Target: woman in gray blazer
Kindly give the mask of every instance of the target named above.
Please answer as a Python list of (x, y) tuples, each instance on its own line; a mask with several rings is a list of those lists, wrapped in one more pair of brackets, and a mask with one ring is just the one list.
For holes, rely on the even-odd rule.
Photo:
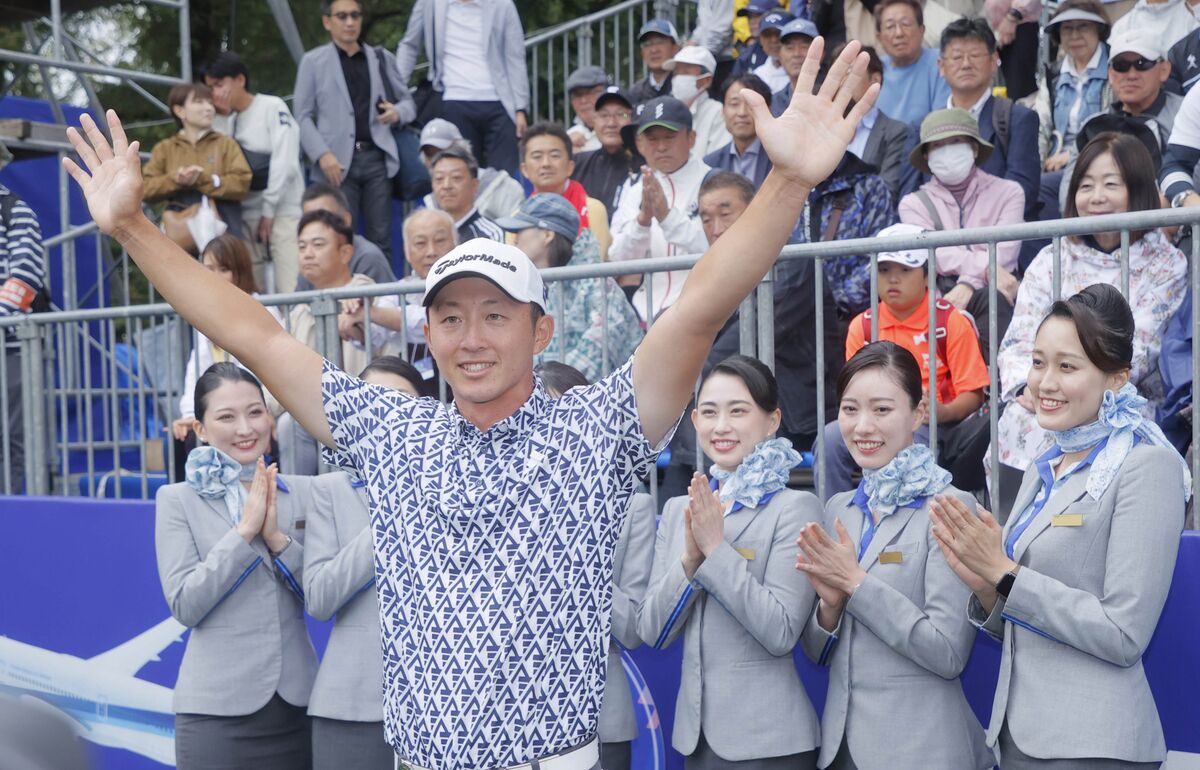
[[(392, 770), (396, 758), (385, 734), (383, 720), (383, 661), (378, 600), (374, 588), (373, 540), (365, 483), (345, 473), (332, 473), (315, 478), (312, 483), (313, 500), (308, 519), (304, 569), (305, 602), (309, 613), (320, 621), (337, 616), (313, 686), (308, 711), (312, 720), (313, 770)], [(400, 391), (416, 398), (423, 379), (415, 367), (396, 356), (382, 356), (372, 361), (358, 376), (367, 382)]]
[(1055, 442), (1026, 472), (1014, 506), (1002, 529), (987, 511), (976, 518), (954, 500), (940, 501), (935, 508), (936, 536), (955, 571), (972, 592), (966, 616), (1004, 645), (987, 741), (998, 746), (1002, 769), (1109, 770), (1158, 767), (1167, 756), (1163, 732), (1140, 659), (1153, 635), (1170, 585), (1192, 480), (1185, 463), (1156, 426), (1143, 416), (1146, 403), (1129, 381), (1135, 328), (1129, 305), (1114, 287), (1098, 283), (1064, 301), (1056, 302), (1037, 331), (1028, 383), (1039, 424)]
[(961, 613), (969, 593), (947, 564), (931, 533), (929, 510), (934, 494), (972, 499), (950, 485), (950, 473), (939, 467), (929, 447), (913, 444), (913, 433), (926, 418), (922, 373), (911, 352), (887, 340), (863, 346), (844, 366), (837, 382), (838, 426), (855, 461), (864, 469), (859, 489), (833, 496), (826, 505), (827, 528), (812, 523), (802, 531), (797, 568), (805, 573), (820, 599), (800, 638), (807, 656), (830, 669), (830, 682), (822, 723), (821, 768), (876, 770), (899, 768), (953, 768), (960, 770), (991, 768), (994, 762), (985, 747), (982, 727), (967, 703), (958, 677), (969, 659), (976, 632)]
[[(610, 641), (605, 684), (597, 731), (601, 746), (600, 750), (602, 770), (629, 770), (632, 758), (632, 742), (640, 732), (620, 651), (635, 649), (643, 643), (637, 629), (637, 609), (645, 593), (653, 557), (656, 518), (653, 497), (644, 493), (635, 493), (631, 499), (623, 528), (613, 552), (613, 592)], [(556, 399), (572, 387), (585, 387), (589, 384), (585, 376), (575, 368), (559, 362), (545, 362), (537, 367), (536, 371), (548, 393)]]
[(748, 768), (759, 770), (815, 768), (819, 738), (816, 714), (797, 673), (791, 653), (816, 600), (812, 588), (792, 574), (800, 528), (821, 518), (821, 504), (813, 494), (786, 489), (790, 471), (801, 459), (786, 439), (772, 438), (780, 423), (777, 385), (769, 369), (756, 359), (735, 355), (714, 367), (702, 384), (692, 418), (701, 447), (713, 461), (711, 485), (703, 475), (694, 476), (687, 496), (668, 500), (659, 526), (649, 587), (639, 612), (639, 635), (661, 649), (683, 634), (684, 646), (680, 691), (677, 698), (672, 746), (684, 755), (687, 769)]
[(195, 431), (203, 444), (189, 453), (185, 482), (160, 488), (156, 500), (156, 554), (161, 583), (172, 616), (191, 629), (174, 692), (176, 719), (176, 766), (183, 770), (214, 770), (238, 767), (293, 769), (309, 767), (312, 757), (306, 709), (317, 661), (303, 619), (303, 533), (309, 489), (307, 478), (278, 476), (274, 465), (265, 466), (262, 457), (270, 445), (273, 422), (260, 385), (251, 373), (230, 362), (211, 366), (197, 381), (195, 392)]

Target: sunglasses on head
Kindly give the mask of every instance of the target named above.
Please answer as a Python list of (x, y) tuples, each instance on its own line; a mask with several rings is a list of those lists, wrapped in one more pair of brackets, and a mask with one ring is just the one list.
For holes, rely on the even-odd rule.
[(1136, 69), (1140, 72), (1145, 72), (1151, 70), (1158, 62), (1158, 60), (1152, 60), (1139, 56), (1136, 60), (1120, 59), (1114, 59), (1110, 60), (1110, 65), (1112, 69), (1119, 73), (1126, 73), (1132, 68)]

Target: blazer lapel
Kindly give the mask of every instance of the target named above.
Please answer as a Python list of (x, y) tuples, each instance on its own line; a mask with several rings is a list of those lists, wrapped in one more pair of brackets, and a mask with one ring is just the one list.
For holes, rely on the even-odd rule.
[(484, 60), (486, 65), (490, 61), (489, 56), (492, 47), (491, 43), (492, 39), (492, 24), (495, 13), (494, 3), (490, 0), (478, 0), (481, 6), (482, 18), (482, 34), (484, 46)]
[(1039, 487), (1040, 477), (1036, 470), (1036, 466), (1033, 466), (1033, 473), (1028, 472), (1023, 475), (1021, 484), (1013, 506), (1010, 510), (1003, 529), (1003, 534), (1006, 539), (1021, 514), (1033, 500)]
[(863, 152), (864, 156), (863, 161), (869, 163), (868, 159), (873, 158), (881, 143), (884, 126), (882, 122), (883, 118), (883, 114), (878, 114), (874, 126), (870, 131)]
[(348, 89), (340, 60), (340, 54), (335, 44), (331, 42), (328, 45), (328, 52), (331, 59), (328, 66), (335, 68), (336, 76), (332, 78), (340, 94), (343, 98), (347, 106), (353, 111), (353, 104)]
[(924, 506), (918, 506), (918, 508), (902, 507), (883, 519), (877, 524), (875, 533), (860, 563), (867, 570), (878, 558), (881, 551), (895, 539), (904, 528), (917, 509)]
[(1090, 465), (1071, 474), (1058, 491), (1052, 494), (1050, 499), (1029, 525), (1014, 549), (1014, 560), (1020, 563), (1022, 556), (1029, 546), (1050, 524), (1055, 517), (1073, 503), (1086, 494), (1086, 482), (1091, 470)]
[[(449, 0), (434, 0), (434, 32), (433, 36), (436, 49), (435, 56), (431, 57), (431, 69), (437, 66), (436, 62), (440, 60), (446, 48), (445, 40), (446, 38), (447, 12)], [(439, 80), (442, 75), (439, 68), (436, 73)]]

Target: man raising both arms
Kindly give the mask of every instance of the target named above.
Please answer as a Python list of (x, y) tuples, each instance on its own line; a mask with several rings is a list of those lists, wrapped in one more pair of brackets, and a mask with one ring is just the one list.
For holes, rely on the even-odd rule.
[(69, 135), (88, 172), (69, 160), (64, 164), (83, 189), (96, 224), (125, 247), (155, 286), (195, 327), (258, 374), (294, 417), (366, 481), (372, 512), (385, 660), (385, 725), (399, 759), (412, 766), (440, 770), (506, 768), (536, 760), (544, 770), (599, 766), (595, 738), (604, 674), (611, 599), (611, 558), (629, 497), (679, 420), (715, 335), (776, 259), (812, 188), (833, 170), (878, 91), (876, 86), (846, 114), (852, 95), (866, 76), (866, 59), (851, 42), (813, 95), (824, 43), (819, 38), (811, 48), (789, 109), (774, 120), (760, 95), (747, 91), (759, 138), (775, 166), (745, 213), (694, 267), (679, 300), (656, 321), (632, 360), (600, 382), (552, 401), (533, 374), (532, 358), (550, 342), (554, 327), (541, 278), (520, 250), (480, 239), (460, 245), (437, 262), (428, 276), (425, 297), (428, 346), (456, 396), (452, 407), (404, 396), (352, 379), (286, 333), (261, 305), (210, 273), (165, 238), (141, 213), (141, 181), (136, 142), (129, 145), (117, 115), (108, 113), (112, 147), (88, 117), (81, 119), (91, 146), (73, 128)]

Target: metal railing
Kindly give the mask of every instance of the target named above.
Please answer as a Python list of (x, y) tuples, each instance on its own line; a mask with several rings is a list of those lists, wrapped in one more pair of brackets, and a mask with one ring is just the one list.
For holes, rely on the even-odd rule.
[(569, 73), (581, 65), (597, 65), (603, 68), (621, 85), (628, 88), (645, 75), (641, 61), (638, 34), (642, 25), (653, 17), (672, 20), (681, 36), (689, 35), (694, 16), (694, 0), (624, 0), (608, 8), (528, 35), (525, 42), (527, 65), (530, 81), (530, 105), (533, 117), (568, 124), (574, 119), (565, 85)]
[[(28, 440), (23, 472), (33, 494), (97, 494), (98, 473), (120, 467), (135, 478), (133, 494), (146, 497), (166, 477), (154, 476), (154, 443), (176, 416), (190, 332), (167, 304), (67, 311), (0, 319), (19, 355), (19, 360), (0, 359), (0, 427), (4, 465), (0, 489), (11, 489), (7, 385), (14, 375), (22, 378), (23, 431)], [(821, 275), (824, 260), (854, 255), (870, 255), (873, 277), (878, 249), (927, 249), (930, 257), (929, 288), (935, 293), (937, 247), (988, 244), (989, 248), (989, 325), (988, 354), (992, 500), (998, 499), (999, 462), (997, 427), (1000, 405), (996, 283), (998, 243), (1050, 237), (1054, 298), (1062, 293), (1061, 238), (1103, 232), (1121, 232), (1119, 288), (1128, 296), (1131, 278), (1129, 262), (1130, 232), (1161, 227), (1190, 227), (1193, 267), (1200, 262), (1200, 209), (1170, 209), (955, 231), (931, 232), (909, 237), (856, 239), (784, 247), (780, 259), (815, 259), (816, 370), (823, 374), (827, 355), (840, 355), (842, 350), (826, 351), (822, 331), (824, 314), (834, 311), (825, 306)], [(419, 278), (394, 283), (261, 297), (263, 304), (286, 310), (308, 302), (316, 322), (315, 349), (339, 363), (342, 349), (337, 327), (338, 300), (400, 295), (401, 307), (424, 290)], [(567, 283), (642, 272), (650, 296), (657, 274), (693, 266), (698, 254), (636, 261), (564, 267), (542, 271), (550, 289), (552, 308), (559, 307)], [(742, 351), (774, 363), (773, 299), (769, 276), (743, 303)], [(816, 475), (819, 492), (824, 493), (823, 433), (826, 422), (824, 376), (816, 377)], [(1193, 399), (1200, 384), (1200, 335), (1193, 334)], [(937, 403), (930, 403), (930, 445), (937, 447)], [(1194, 297), (1200, 297), (1200, 271), (1190, 270), (1190, 287)], [(936, 393), (937, 360), (931, 355), (929, 392)], [(1193, 302), (1192, 331), (1200, 330), (1200, 302)], [(1200, 422), (1192, 422), (1192, 445), (1200, 445)], [(400, 330), (397, 348), (408, 350), (407, 331)], [(167, 468), (176, 460), (170, 445), (164, 451)], [(936, 328), (936, 315), (931, 303), (927, 329)], [(1200, 457), (1193, 458), (1193, 476), (1200, 479)], [(622, 362), (605, 360), (603, 370), (610, 371)], [(872, 277), (873, 312), (879, 302)], [(371, 328), (370, 303), (366, 303), (366, 327)], [(289, 449), (281, 448), (286, 463)]]

